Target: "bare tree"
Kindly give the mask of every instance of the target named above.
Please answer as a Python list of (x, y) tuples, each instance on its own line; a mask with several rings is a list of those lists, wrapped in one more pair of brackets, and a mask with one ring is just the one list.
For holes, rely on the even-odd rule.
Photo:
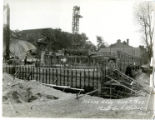
[(154, 26), (152, 20), (152, 15), (151, 15), (153, 10), (153, 6), (152, 2), (143, 2), (144, 3), (140, 3), (138, 6), (138, 9), (136, 13), (136, 16), (139, 24), (140, 24), (143, 35), (144, 41), (146, 46), (147, 52), (149, 59), (148, 57), (149, 63), (153, 54), (153, 38)]
[(100, 50), (101, 48), (105, 48), (106, 46), (104, 41), (102, 37), (100, 36), (96, 36), (97, 40), (97, 50)]

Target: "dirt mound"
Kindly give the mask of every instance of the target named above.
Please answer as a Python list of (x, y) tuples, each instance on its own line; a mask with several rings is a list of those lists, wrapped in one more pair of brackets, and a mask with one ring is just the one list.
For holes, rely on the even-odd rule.
[(36, 50), (36, 47), (31, 43), (27, 41), (20, 40), (16, 39), (12, 39), (10, 42), (10, 49), (11, 53), (12, 53), (20, 59), (23, 60), (21, 59), (25, 58), (25, 56), (27, 52), (27, 51), (32, 50)]
[(34, 80), (30, 81), (26, 81), (18, 79), (13, 80), (13, 77), (11, 75), (5, 74), (4, 73), (3, 84), (3, 102), (5, 102), (5, 103), (10, 101), (16, 103), (28, 102), (32, 102), (38, 100), (45, 101), (49, 100), (53, 100), (57, 99), (62, 96), (66, 96), (60, 91), (56, 90), (52, 88), (47, 87)]
[(33, 92), (31, 87), (28, 87), (28, 88), (24, 86), (22, 85), (24, 84), (17, 84), (11, 87), (13, 88), (9, 90), (4, 94), (6, 95), (3, 95), (3, 102), (8, 101), (6, 100), (10, 100), (16, 103), (29, 102), (31, 102), (35, 100), (40, 99), (44, 97), (46, 99), (59, 99), (56, 97), (51, 95), (47, 95), (40, 93), (41, 92), (35, 93)]

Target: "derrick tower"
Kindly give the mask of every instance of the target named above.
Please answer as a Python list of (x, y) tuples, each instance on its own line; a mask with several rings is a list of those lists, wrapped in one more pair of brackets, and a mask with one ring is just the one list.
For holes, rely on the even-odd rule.
[(77, 34), (79, 31), (79, 20), (82, 16), (80, 14), (80, 7), (78, 6), (74, 6), (73, 9), (73, 13), (72, 26), (72, 32), (73, 34)]
[(72, 26), (73, 40), (73, 47), (77, 47), (78, 46), (78, 42), (77, 39), (76, 39), (79, 32), (79, 19), (83, 17), (80, 15), (80, 7), (78, 6), (74, 6), (73, 9), (73, 13), (72, 22)]

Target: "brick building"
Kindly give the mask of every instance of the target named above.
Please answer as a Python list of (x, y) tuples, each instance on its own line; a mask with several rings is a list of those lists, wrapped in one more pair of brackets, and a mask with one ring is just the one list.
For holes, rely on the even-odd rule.
[(114, 54), (118, 52), (119, 51), (123, 52), (131, 56), (140, 57), (141, 57), (141, 56), (144, 52), (145, 51), (142, 46), (140, 47), (133, 47), (129, 45), (129, 39), (128, 39), (125, 41), (121, 42), (120, 38), (116, 43), (112, 44), (108, 47), (104, 48), (102, 48), (99, 50), (99, 54), (109, 53), (109, 52)]

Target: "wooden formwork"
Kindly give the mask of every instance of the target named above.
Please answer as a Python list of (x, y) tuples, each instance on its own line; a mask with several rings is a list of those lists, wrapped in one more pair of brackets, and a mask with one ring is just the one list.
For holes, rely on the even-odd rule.
[[(16, 77), (27, 80), (36, 80), (42, 83), (51, 84), (53, 84), (59, 86), (66, 86), (74, 88), (84, 89), (88, 92), (92, 90), (96, 90), (97, 89), (99, 95), (103, 97), (112, 98), (120, 98), (129, 96), (137, 94), (136, 93), (136, 89), (139, 84), (140, 83), (137, 83), (131, 78), (127, 76), (123, 73), (125, 70), (127, 65), (134, 61), (135, 60), (131, 61), (132, 59), (133, 58), (128, 59), (129, 56), (124, 56), (121, 53), (118, 57), (120, 60), (116, 63), (116, 67), (117, 65), (119, 70), (110, 71), (115, 76), (108, 76), (107, 65), (108, 61), (103, 59), (103, 62), (101, 59), (100, 63), (101, 62), (99, 69), (98, 66), (94, 67), (82, 67), (80, 70), (80, 67), (66, 66), (59, 66), (61, 67), (51, 66), (50, 67), (44, 66), (40, 67), (30, 66), (24, 65), (26, 66), (8, 66), (4, 67), (4, 71), (5, 71), (11, 74), (15, 74), (18, 70), (18, 75), (17, 73)], [(135, 85), (136, 87), (133, 86)]]

